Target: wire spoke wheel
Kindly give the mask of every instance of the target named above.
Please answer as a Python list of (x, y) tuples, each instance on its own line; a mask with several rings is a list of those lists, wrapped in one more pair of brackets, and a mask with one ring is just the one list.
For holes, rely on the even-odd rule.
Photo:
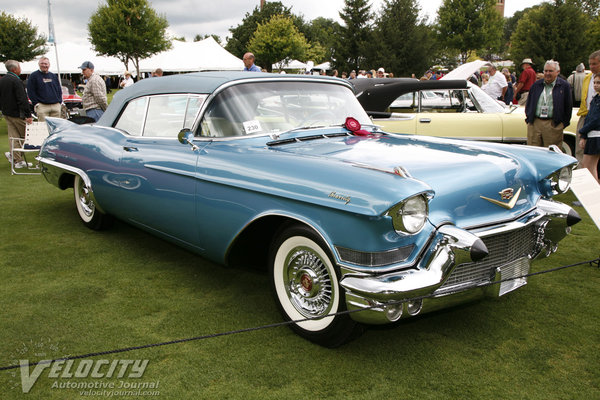
[(302, 320), (292, 325), (292, 329), (302, 336), (312, 341), (328, 347), (336, 347), (348, 340), (355, 332), (358, 325), (347, 314), (331, 315), (345, 310), (345, 301), (343, 290), (339, 285), (339, 273), (320, 238), (310, 229), (301, 225), (294, 225), (281, 231), (274, 241), (271, 250), (271, 276), (275, 297), (285, 320)]

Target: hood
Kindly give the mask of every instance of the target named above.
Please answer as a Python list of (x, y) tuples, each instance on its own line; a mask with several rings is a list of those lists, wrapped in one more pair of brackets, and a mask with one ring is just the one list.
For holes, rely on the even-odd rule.
[(442, 77), (441, 80), (454, 80), (459, 79), (466, 80), (470, 78), (474, 73), (478, 71), (483, 67), (491, 65), (491, 63), (487, 61), (479, 60), (474, 61), (466, 63), (461, 65), (447, 74)]
[[(415, 182), (421, 182), (423, 187), (430, 187), (435, 195), (430, 202), (430, 220), (435, 225), (450, 222), (462, 227), (468, 227), (488, 222), (513, 219), (532, 209), (540, 198), (539, 181), (560, 167), (571, 163), (571, 158), (542, 149), (520, 149), (535, 155), (515, 156), (514, 146), (489, 144), (481, 145), (466, 141), (404, 135), (374, 135), (370, 137), (347, 137), (334, 140), (318, 140), (286, 144), (273, 148), (279, 152), (292, 153), (309, 157), (332, 159), (344, 164), (378, 173), (368, 185), (380, 186), (378, 196), (412, 196), (419, 187)], [(519, 195), (513, 207), (508, 209), (483, 198), (506, 202), (499, 193), (511, 192)], [(411, 178), (401, 177), (393, 172), (399, 168), (408, 172)], [(395, 197), (392, 204), (404, 199)], [(362, 179), (357, 175), (354, 186)], [(409, 191), (403, 191), (402, 187), (409, 187)], [(546, 163), (546, 158), (554, 160)], [(530, 160), (536, 163), (537, 170)], [(395, 177), (391, 182), (389, 176)]]

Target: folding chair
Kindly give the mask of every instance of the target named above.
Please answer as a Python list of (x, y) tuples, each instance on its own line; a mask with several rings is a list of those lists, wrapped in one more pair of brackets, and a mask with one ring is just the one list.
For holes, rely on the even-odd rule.
[[(26, 127), (25, 138), (10, 138), (11, 172), (13, 174), (28, 175), (37, 175), (41, 173), (37, 164), (30, 163), (27, 159), (27, 154), (32, 153), (38, 153), (44, 140), (49, 134), (46, 123), (44, 122), (34, 122), (31, 124), (27, 124)], [(26, 172), (21, 172), (15, 170), (14, 153), (21, 153), (26, 164), (25, 168), (18, 169)]]

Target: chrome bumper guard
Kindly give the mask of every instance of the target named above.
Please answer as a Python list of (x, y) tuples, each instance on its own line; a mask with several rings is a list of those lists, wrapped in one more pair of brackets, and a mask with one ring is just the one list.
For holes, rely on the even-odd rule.
[[(526, 279), (517, 277), (527, 274), (532, 259), (549, 255), (557, 249), (557, 243), (570, 232), (570, 227), (581, 219), (570, 206), (550, 200), (540, 200), (536, 208), (517, 220), (489, 227), (466, 230), (450, 225), (441, 226), (435, 234), (429, 248), (415, 267), (395, 272), (378, 275), (349, 273), (339, 281), (346, 291), (346, 302), (348, 310), (365, 309), (350, 315), (357, 321), (374, 324), (388, 323), (401, 318), (404, 309), (410, 315), (442, 308), (489, 294), (496, 296), (502, 295), (526, 284)], [(510, 236), (518, 232), (521, 236), (525, 231), (527, 243), (524, 252), (504, 256), (492, 253), (489, 257), (493, 262), (488, 262), (488, 247), (485, 242), (492, 243), (499, 235)], [(512, 281), (491, 286), (486, 284), (508, 278), (519, 278)], [(477, 279), (473, 280), (472, 275), (464, 272), (460, 269), (476, 270)], [(456, 268), (457, 274), (452, 275)]]

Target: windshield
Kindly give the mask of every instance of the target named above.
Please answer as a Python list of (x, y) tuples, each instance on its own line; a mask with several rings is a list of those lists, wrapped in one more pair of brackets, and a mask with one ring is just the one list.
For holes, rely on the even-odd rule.
[(348, 117), (353, 117), (363, 125), (370, 125), (371, 121), (349, 88), (338, 84), (309, 81), (279, 81), (275, 82), (258, 82), (235, 85), (224, 90), (217, 95), (208, 107), (200, 124), (200, 135), (207, 137), (224, 137), (279, 133), (295, 129), (321, 126), (342, 125)]
[(503, 113), (506, 111), (506, 107), (503, 106), (498, 102), (491, 97), (486, 93), (478, 86), (468, 82), (468, 85), (471, 89), (473, 95), (479, 107), (480, 112), (487, 113)]

